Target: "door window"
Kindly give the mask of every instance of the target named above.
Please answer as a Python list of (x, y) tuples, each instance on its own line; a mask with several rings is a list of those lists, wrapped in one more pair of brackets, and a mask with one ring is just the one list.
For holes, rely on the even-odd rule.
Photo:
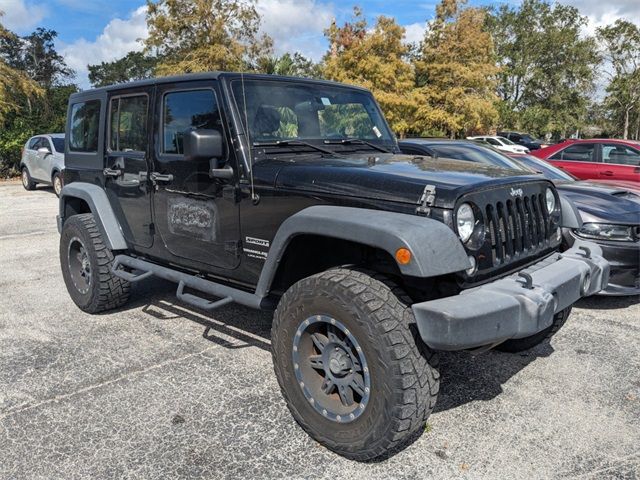
[(595, 144), (581, 144), (583, 143), (570, 146), (558, 152), (549, 158), (553, 160), (577, 161), (590, 162), (594, 161)]
[(40, 141), (40, 137), (35, 137), (30, 140), (27, 148), (31, 150), (37, 150), (37, 146), (36, 146), (39, 142)]
[(640, 166), (640, 151), (639, 151), (627, 146), (619, 144), (604, 144), (602, 147), (603, 162), (611, 164), (618, 164), (636, 166)]
[(71, 151), (84, 152), (97, 152), (98, 144), (100, 105), (100, 100), (93, 100), (85, 102), (77, 103), (72, 106), (71, 115), (69, 142), (69, 148)]
[(109, 147), (111, 151), (135, 151), (142, 152), (146, 151), (147, 137), (147, 119), (148, 97), (145, 95), (130, 96), (122, 97), (112, 99), (110, 105), (110, 124)]
[(163, 107), (163, 153), (183, 155), (183, 139), (186, 132), (197, 129), (213, 129), (222, 132), (222, 124), (217, 101), (214, 92), (209, 89), (204, 90), (183, 91), (168, 93), (164, 96)]

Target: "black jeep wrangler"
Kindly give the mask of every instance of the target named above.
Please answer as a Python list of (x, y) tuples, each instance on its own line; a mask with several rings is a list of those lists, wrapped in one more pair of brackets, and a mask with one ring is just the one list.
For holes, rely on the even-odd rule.
[(400, 154), (397, 143), (372, 95), (364, 89), (324, 81), (230, 73), (209, 73), (144, 81), (76, 93), (69, 100), (66, 146), (66, 170), (58, 220), (61, 268), (70, 296), (80, 309), (92, 313), (123, 306), (129, 297), (130, 284), (154, 275), (177, 283), (177, 299), (207, 311), (235, 302), (257, 309), (273, 309), (272, 352), (276, 375), (288, 406), (297, 422), (316, 440), (346, 457), (363, 460), (384, 456), (421, 430), (434, 406), (439, 388), (437, 350), (482, 350), (494, 347), (512, 352), (530, 348), (554, 334), (565, 321), (573, 302), (605, 287), (610, 268), (596, 245), (583, 243), (560, 255), (561, 226), (579, 227), (574, 208), (543, 178), (468, 162)]

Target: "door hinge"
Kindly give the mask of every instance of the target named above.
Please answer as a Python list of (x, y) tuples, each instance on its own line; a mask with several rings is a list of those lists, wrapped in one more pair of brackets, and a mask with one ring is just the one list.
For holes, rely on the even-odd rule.
[(228, 241), (224, 243), (224, 247), (225, 251), (226, 252), (230, 253), (236, 256), (236, 257), (240, 255), (241, 243), (240, 241)]
[(431, 207), (435, 204), (436, 187), (433, 185), (426, 185), (422, 194), (419, 200), (419, 205), (416, 209), (416, 214), (423, 216), (429, 216)]

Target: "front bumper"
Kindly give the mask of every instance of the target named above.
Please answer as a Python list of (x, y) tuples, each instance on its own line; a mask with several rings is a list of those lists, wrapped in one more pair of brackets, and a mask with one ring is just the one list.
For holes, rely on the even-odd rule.
[(609, 275), (609, 263), (601, 256), (602, 252), (597, 245), (584, 241), (580, 247), (572, 248), (561, 254), (557, 253), (512, 275), (484, 285), (463, 291), (458, 295), (412, 305), (419, 332), (424, 342), (433, 349), (454, 351), (495, 345), (508, 339), (528, 337), (543, 330), (552, 324), (554, 314), (570, 306), (580, 298), (594, 294), (606, 287)]

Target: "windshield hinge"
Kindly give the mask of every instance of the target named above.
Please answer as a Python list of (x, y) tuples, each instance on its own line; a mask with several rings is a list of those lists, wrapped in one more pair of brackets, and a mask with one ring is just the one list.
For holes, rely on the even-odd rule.
[(416, 209), (416, 212), (418, 215), (427, 216), (430, 214), (430, 208), (435, 204), (436, 187), (433, 185), (426, 185), (422, 194), (419, 200), (419, 205)]

